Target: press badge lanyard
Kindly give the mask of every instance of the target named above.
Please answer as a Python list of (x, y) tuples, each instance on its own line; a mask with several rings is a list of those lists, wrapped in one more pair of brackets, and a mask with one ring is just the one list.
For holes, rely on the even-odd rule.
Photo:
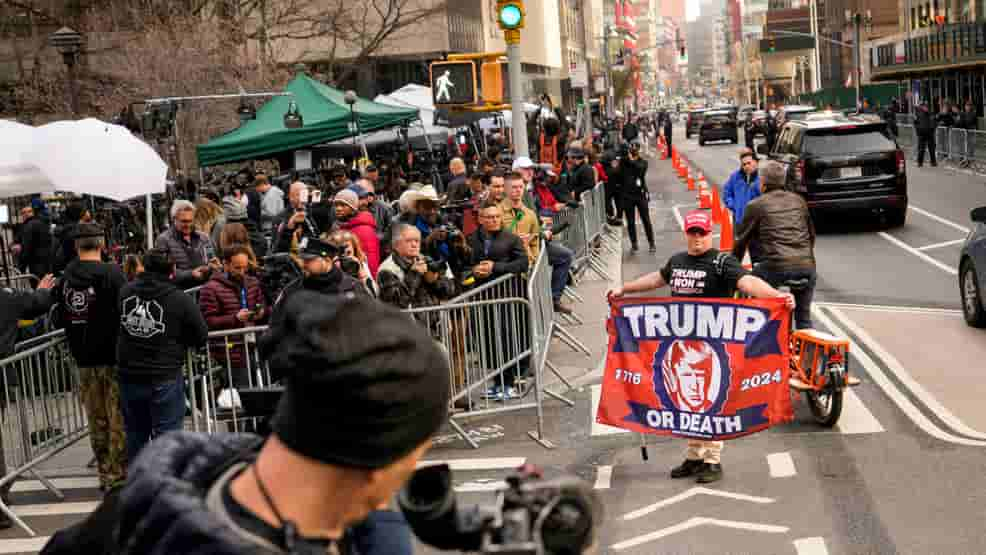
[(334, 539), (328, 547), (312, 545), (312, 541), (306, 541), (299, 533), (297, 526), (293, 521), (285, 519), (279, 511), (270, 494), (259, 475), (256, 462), (250, 466), (252, 473), (259, 490), (268, 506), (281, 527), (284, 541), (284, 547), (291, 553), (339, 553), (339, 548)]

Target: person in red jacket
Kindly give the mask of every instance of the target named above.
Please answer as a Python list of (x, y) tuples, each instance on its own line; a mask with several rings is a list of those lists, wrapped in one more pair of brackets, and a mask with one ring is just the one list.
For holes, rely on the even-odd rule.
[(337, 193), (334, 198), (335, 212), (339, 229), (349, 231), (357, 237), (366, 256), (371, 274), (375, 280), (380, 262), (380, 246), (379, 239), (376, 233), (376, 223), (374, 217), (369, 211), (359, 211), (359, 200), (357, 194), (349, 188)]
[[(244, 246), (236, 246), (223, 251), (225, 272), (215, 272), (199, 293), (199, 305), (210, 331), (237, 329), (260, 325), (265, 322), (269, 311), (264, 305), (264, 296), (258, 280), (249, 274), (249, 253)], [(250, 368), (257, 368), (255, 361), (249, 361), (244, 335), (233, 335), (209, 340), (211, 356), (231, 379), (232, 387), (242, 388), (251, 386)]]

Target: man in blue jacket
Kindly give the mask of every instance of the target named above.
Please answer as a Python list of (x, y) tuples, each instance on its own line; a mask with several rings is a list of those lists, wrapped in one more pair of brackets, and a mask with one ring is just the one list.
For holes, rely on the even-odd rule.
[(723, 203), (732, 213), (736, 230), (742, 221), (747, 204), (754, 199), (760, 196), (760, 181), (758, 173), (758, 164), (753, 152), (745, 148), (740, 155), (741, 168), (733, 173), (723, 186)]

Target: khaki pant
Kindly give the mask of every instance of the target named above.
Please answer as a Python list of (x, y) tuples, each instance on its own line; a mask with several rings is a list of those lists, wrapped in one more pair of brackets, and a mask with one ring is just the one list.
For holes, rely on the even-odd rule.
[(125, 480), (127, 462), (125, 434), (120, 399), (120, 390), (115, 368), (111, 367), (80, 368), (80, 386), (82, 399), (89, 424), (91, 445), (96, 458), (101, 486), (109, 487)]
[(719, 441), (688, 440), (686, 452), (686, 459), (693, 460), (700, 460), (710, 464), (720, 464), (721, 460), (721, 453), (725, 442)]

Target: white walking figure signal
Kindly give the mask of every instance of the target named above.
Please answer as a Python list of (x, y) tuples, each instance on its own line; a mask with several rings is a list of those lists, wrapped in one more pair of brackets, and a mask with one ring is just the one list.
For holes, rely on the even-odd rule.
[(444, 74), (436, 79), (435, 85), (438, 90), (436, 97), (436, 101), (442, 101), (443, 97), (447, 101), (451, 101), (451, 94), (448, 88), (455, 88), (454, 84), (451, 80), (449, 70), (445, 70)]

